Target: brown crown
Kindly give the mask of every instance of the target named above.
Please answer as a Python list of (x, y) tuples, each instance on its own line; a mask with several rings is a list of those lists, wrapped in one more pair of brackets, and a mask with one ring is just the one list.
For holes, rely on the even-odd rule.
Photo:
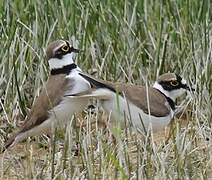
[(66, 41), (62, 40), (58, 40), (51, 42), (48, 46), (46, 52), (47, 60), (49, 60), (49, 59), (54, 57), (55, 53), (55, 51), (65, 44), (66, 44)]
[(177, 80), (176, 74), (174, 73), (167, 73), (160, 75), (157, 80), (157, 81), (161, 82), (159, 81), (166, 81)]

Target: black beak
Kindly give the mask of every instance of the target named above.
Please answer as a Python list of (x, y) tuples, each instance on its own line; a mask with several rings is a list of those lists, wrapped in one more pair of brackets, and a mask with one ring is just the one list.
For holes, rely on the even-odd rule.
[(72, 47), (70, 48), (71, 52), (78, 53), (81, 51), (78, 49), (74, 49), (76, 48)]
[(195, 91), (195, 89), (191, 87), (190, 87), (186, 84), (184, 84), (182, 85), (184, 89), (191, 91)]

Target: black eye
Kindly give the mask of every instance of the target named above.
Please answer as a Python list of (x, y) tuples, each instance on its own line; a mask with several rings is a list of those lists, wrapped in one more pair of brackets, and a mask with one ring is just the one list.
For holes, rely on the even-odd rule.
[(65, 45), (60, 49), (64, 52), (68, 52), (69, 50), (69, 46), (67, 45)]
[(172, 81), (169, 83), (173, 86), (178, 86), (179, 84), (179, 82), (177, 81)]

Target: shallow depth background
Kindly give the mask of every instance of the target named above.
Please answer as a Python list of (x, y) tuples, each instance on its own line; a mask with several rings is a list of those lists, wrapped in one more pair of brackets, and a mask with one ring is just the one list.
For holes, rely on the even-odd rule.
[[(0, 145), (2, 146), (5, 140), (22, 122), (44, 82), (46, 81), (49, 72), (45, 55), (45, 49), (50, 42), (57, 39), (68, 39), (77, 47), (83, 50), (77, 57), (77, 63), (83, 71), (90, 73), (96, 72), (95, 76), (107, 80), (139, 84), (147, 83), (151, 85), (159, 74), (169, 71), (179, 73), (196, 89), (195, 93), (182, 99), (181, 107), (184, 113), (172, 123), (172, 131), (167, 130), (156, 135), (148, 135), (143, 138), (136, 134), (132, 135), (130, 131), (119, 132), (117, 144), (106, 141), (107, 136), (99, 126), (91, 127), (89, 122), (105, 118), (100, 114), (87, 111), (82, 115), (78, 115), (67, 129), (66, 133), (59, 132), (51, 146), (47, 143), (48, 138), (44, 136), (34, 139), (35, 141), (20, 144), (12, 150), (0, 155), (0, 178), (14, 178), (21, 179), (25, 177), (42, 179), (44, 177), (64, 178), (68, 177), (97, 179), (132, 178), (149, 178), (154, 177), (172, 179), (184, 178), (205, 179), (212, 178), (211, 124), (212, 118), (212, 59), (211, 55), (212, 49), (212, 5), (210, 0), (197, 1), (193, 0), (134, 0), (116, 1), (110, 0), (106, 1), (90, 0), (86, 1), (76, 0), (40, 1), (28, 0), (2, 0), (0, 4), (0, 134)], [(77, 141), (81, 147), (81, 151), (78, 156), (74, 156), (73, 150)], [(73, 128), (74, 124), (79, 120), (87, 122), (85, 127), (79, 128)], [(65, 140), (64, 148), (60, 147)]]

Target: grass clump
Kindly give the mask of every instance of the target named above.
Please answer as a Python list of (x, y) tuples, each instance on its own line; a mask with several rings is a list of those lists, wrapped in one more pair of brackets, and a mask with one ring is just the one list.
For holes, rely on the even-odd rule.
[[(92, 72), (97, 70), (96, 76), (108, 80), (139, 84), (152, 83), (159, 74), (170, 71), (178, 73), (186, 78), (196, 89), (196, 93), (192, 95), (192, 101), (188, 102), (190, 98), (185, 98), (181, 106), (186, 107), (185, 116), (174, 120), (169, 131), (164, 132), (154, 135), (150, 134), (145, 137), (127, 131), (127, 139), (125, 131), (121, 133), (116, 145), (110, 142), (102, 129), (97, 126), (91, 128), (90, 121), (102, 118), (99, 113), (92, 115), (88, 113), (83, 119), (87, 125), (79, 129), (73, 128), (73, 123), (68, 127), (62, 142), (66, 142), (61, 151), (56, 135), (54, 146), (49, 146), (45, 137), (35, 138), (35, 142), (19, 144), (12, 152), (1, 154), (0, 177), (9, 179), (13, 178), (20, 179), (28, 178), (41, 179), (45, 178), (52, 179), (60, 178), (87, 179), (137, 179), (150, 179), (154, 178), (163, 179), (210, 179), (212, 175), (211, 151), (212, 91), (212, 63), (211, 59), (212, 31), (212, 15), (211, 4), (210, 0), (198, 1), (172, 0), (162, 1), (146, 0), (104, 1), (90, 0), (86, 1), (76, 0), (71, 1), (63, 0), (53, 1), (49, 0), (45, 1), (3, 0), (0, 4), (0, 92), (0, 144), (3, 145), (6, 136), (14, 130), (23, 120), (48, 75), (48, 67), (45, 58), (44, 50), (49, 42), (58, 39), (67, 39), (84, 51), (77, 58), (78, 65), (85, 71)], [(81, 150), (79, 156), (74, 156), (73, 150), (77, 141)], [(38, 142), (45, 146), (50, 147), (47, 149), (38, 146)]]

